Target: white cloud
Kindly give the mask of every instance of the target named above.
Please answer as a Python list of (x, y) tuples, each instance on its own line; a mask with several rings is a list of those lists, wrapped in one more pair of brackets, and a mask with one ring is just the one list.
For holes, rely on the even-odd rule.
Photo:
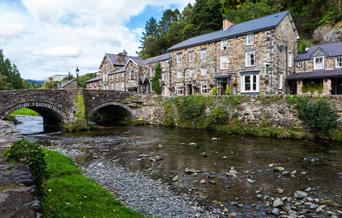
[(195, 2), (193, 0), (85, 0), (23, 0), (21, 2), (23, 7), (18, 7), (13, 4), (4, 4), (0, 9), (0, 38), (1, 36), (0, 47), (4, 50), (5, 56), (10, 58), (18, 67), (23, 77), (38, 79), (57, 73), (63, 73), (74, 70), (78, 65), (82, 73), (93, 72), (97, 70), (100, 62), (105, 52), (118, 52), (126, 49), (130, 55), (135, 55), (140, 43), (139, 41), (143, 30), (141, 26), (134, 29), (128, 29), (125, 25), (130, 18), (137, 15), (142, 12), (147, 5), (157, 6), (162, 8), (166, 8), (176, 4), (180, 9), (189, 2)]

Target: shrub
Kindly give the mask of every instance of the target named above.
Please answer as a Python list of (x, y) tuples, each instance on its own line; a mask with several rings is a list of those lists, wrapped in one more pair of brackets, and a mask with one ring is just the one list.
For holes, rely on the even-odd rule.
[(190, 120), (194, 118), (198, 117), (204, 114), (206, 106), (206, 98), (202, 96), (188, 96), (184, 97), (179, 97), (175, 99), (175, 105), (177, 109), (179, 116), (181, 120)]
[(215, 107), (206, 118), (205, 125), (207, 127), (213, 127), (217, 125), (228, 123), (230, 119), (230, 115), (228, 111), (224, 110), (226, 109), (222, 107)]
[(213, 87), (211, 91), (212, 93), (212, 95), (216, 96), (217, 94), (217, 87)]
[(227, 84), (226, 86), (225, 95), (230, 95), (231, 91), (230, 93), (230, 86)]
[(307, 128), (311, 131), (318, 134), (322, 134), (325, 135), (332, 131), (336, 129), (338, 124), (338, 116), (333, 110), (327, 101), (321, 99), (314, 102), (304, 101), (300, 102), (298, 106), (298, 116), (304, 123)]
[(39, 192), (41, 190), (41, 186), (42, 184), (43, 178), (47, 176), (46, 173), (46, 164), (43, 151), (39, 145), (39, 144), (22, 139), (22, 140), (17, 141), (12, 144), (9, 149), (7, 149), (5, 153), (5, 157), (7, 161), (16, 161), (14, 162), (24, 161), (29, 167), (33, 177), (33, 179), (38, 188)]

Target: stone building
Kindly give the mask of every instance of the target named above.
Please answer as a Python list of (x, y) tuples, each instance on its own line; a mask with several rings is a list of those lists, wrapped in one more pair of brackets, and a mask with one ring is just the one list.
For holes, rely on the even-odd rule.
[(101, 86), (102, 88), (101, 83), (101, 78), (100, 76), (96, 76), (95, 78), (90, 79), (85, 82), (86, 84), (86, 89), (93, 90), (98, 90), (102, 89)]
[(289, 12), (285, 11), (260, 18), (237, 24), (233, 24), (227, 20), (223, 20), (223, 30), (218, 31), (194, 37), (181, 42), (168, 49), (170, 53), (171, 82), (170, 86), (172, 91), (175, 95), (189, 95), (199, 93), (205, 95), (210, 95), (212, 87), (217, 87), (217, 94), (221, 95), (227, 93), (229, 88), (231, 94), (244, 94), (248, 95), (267, 94), (281, 94), (286, 92), (286, 77), (294, 72), (294, 63), (293, 58), (296, 54), (298, 34), (292, 18)]
[(80, 88), (80, 86), (77, 80), (75, 79), (71, 79), (71, 80), (60, 82), (57, 83), (57, 88), (60, 89), (76, 89)]
[(144, 60), (143, 67), (144, 73), (144, 77), (149, 81), (150, 85), (150, 92), (153, 93), (151, 81), (155, 75), (155, 69), (158, 63), (160, 64), (161, 70), (161, 78), (160, 83), (162, 88), (162, 92), (161, 95), (164, 96), (170, 96), (170, 77), (170, 70), (169, 53), (168, 53), (149, 58)]
[(318, 45), (308, 48), (305, 52), (298, 55), (295, 60), (295, 74), (290, 75), (288, 78), (292, 93), (300, 95), (304, 94), (327, 95), (342, 95), (342, 42)]

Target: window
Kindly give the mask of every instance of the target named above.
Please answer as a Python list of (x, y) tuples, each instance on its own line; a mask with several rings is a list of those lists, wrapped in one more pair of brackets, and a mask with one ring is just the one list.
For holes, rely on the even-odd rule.
[(247, 47), (249, 45), (253, 45), (254, 39), (254, 35), (250, 34), (248, 36), (247, 34), (246, 41), (246, 42)]
[(246, 67), (250, 67), (255, 65), (255, 51), (251, 51), (253, 52), (246, 52), (245, 59), (245, 63)]
[(297, 62), (297, 66), (299, 69), (302, 65), (302, 63), (301, 62)]
[(241, 76), (241, 92), (259, 92), (259, 75), (257, 74), (246, 74)]
[(207, 57), (207, 50), (205, 49), (203, 50), (201, 50), (200, 53), (200, 58), (201, 60), (205, 60)]
[(209, 89), (207, 84), (203, 83), (202, 85), (201, 83), (201, 92), (202, 94), (209, 93)]
[(193, 78), (193, 70), (188, 70), (188, 76), (189, 78)]
[(193, 52), (189, 52), (188, 57), (189, 59), (188, 60), (189, 62), (193, 62), (194, 58), (194, 56)]
[(320, 69), (324, 69), (324, 57), (322, 56), (320, 57), (314, 57), (314, 68), (315, 70)]
[(207, 74), (207, 69), (201, 68), (200, 69), (201, 76), (206, 76)]
[(182, 63), (182, 54), (177, 54), (176, 59), (177, 64), (178, 63)]
[(264, 66), (264, 74), (266, 75), (271, 74), (272, 68), (271, 69), (271, 64), (269, 63), (265, 63)]
[(226, 69), (228, 69), (228, 56), (223, 56), (221, 57), (220, 58), (220, 68), (221, 70)]
[(228, 47), (228, 41), (226, 40), (222, 40), (220, 44), (221, 46), (220, 45), (221, 49), (222, 50), (226, 50)]
[(167, 74), (166, 73), (162, 73), (162, 81), (166, 81), (167, 79), (166, 80)]
[(289, 53), (288, 56), (288, 67), (293, 67), (293, 57), (292, 53)]
[(279, 84), (278, 89), (283, 89), (283, 74), (279, 74)]
[(342, 68), (342, 57), (337, 57), (335, 61), (336, 61), (336, 68)]
[(154, 69), (152, 68), (150, 68), (150, 78), (154, 77)]
[(183, 77), (183, 72), (181, 71), (177, 71), (177, 78), (180, 79)]
[(135, 72), (134, 71), (130, 71), (129, 76), (130, 80), (134, 80), (135, 74), (134, 76)]
[(183, 95), (183, 86), (179, 85), (177, 85), (175, 89), (175, 94), (178, 95)]

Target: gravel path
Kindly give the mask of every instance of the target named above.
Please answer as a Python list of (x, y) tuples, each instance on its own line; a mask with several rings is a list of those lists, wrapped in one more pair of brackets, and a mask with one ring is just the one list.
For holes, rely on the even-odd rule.
[[(170, 190), (170, 187), (160, 181), (151, 179), (141, 174), (134, 173), (115, 163), (98, 159), (93, 162), (85, 166), (81, 166), (87, 176), (94, 179), (99, 183), (105, 186), (109, 190), (115, 193), (118, 199), (122, 200), (124, 202), (130, 207), (147, 215), (155, 215), (159, 217), (220, 217), (207, 211), (203, 207), (197, 206), (197, 202), (191, 200), (189, 197), (177, 195)], [(54, 149), (74, 158), (76, 154), (75, 150), (67, 150), (59, 148)]]

